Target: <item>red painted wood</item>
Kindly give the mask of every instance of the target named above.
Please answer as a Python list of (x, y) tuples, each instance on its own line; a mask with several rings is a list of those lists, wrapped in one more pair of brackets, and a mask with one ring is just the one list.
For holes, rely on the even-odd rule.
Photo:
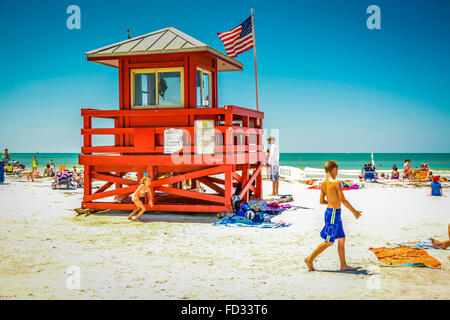
[(213, 182), (211, 181), (209, 177), (199, 177), (201, 178), (197, 178), (198, 181), (204, 184), (213, 190), (217, 192), (221, 195), (223, 196), (225, 194), (225, 190), (222, 188), (218, 186)]
[(118, 183), (128, 185), (130, 186), (138, 184), (138, 182), (133, 180), (127, 179), (122, 178), (115, 175), (104, 173), (92, 173), (91, 175), (92, 179), (94, 179), (111, 182), (116, 183)]
[(138, 185), (133, 186), (125, 187), (109, 191), (106, 191), (89, 195), (85, 195), (84, 197), (84, 201), (91, 201), (99, 199), (118, 195), (129, 194), (133, 193), (138, 187)]
[(96, 193), (100, 193), (105, 191), (114, 184), (112, 182), (108, 182), (106, 183), (94, 192), (94, 194)]
[(209, 194), (190, 191), (176, 188), (173, 188), (161, 186), (156, 188), (159, 191), (184, 197), (192, 198), (214, 202), (224, 204), (224, 199), (226, 199), (222, 196), (213, 195)]
[[(155, 204), (152, 208), (148, 205), (146, 205), (146, 211), (166, 211), (189, 212), (230, 212), (230, 206), (218, 205), (195, 205), (191, 204), (185, 205), (159, 204)], [(83, 202), (83, 207), (87, 208), (96, 209), (129, 210), (133, 210), (137, 207), (133, 203), (129, 204), (129, 203), (100, 202), (99, 202)]]
[(252, 176), (243, 187), (239, 195), (242, 199), (244, 195), (247, 192), (250, 187), (250, 186), (256, 178), (259, 175), (264, 164), (262, 163), (261, 163), (258, 168), (253, 174)]
[[(260, 197), (262, 193), (261, 165), (266, 160), (262, 138), (263, 132), (262, 127), (263, 113), (253, 110), (232, 105), (218, 108), (217, 60), (229, 62), (224, 58), (206, 51), (201, 52), (168, 53), (114, 57), (87, 58), (91, 61), (110, 60), (118, 60), (119, 74), (119, 110), (106, 110), (82, 109), (83, 125), (81, 132), (83, 139), (82, 153), (79, 157), (79, 163), (85, 166), (85, 192), (82, 205), (88, 208), (135, 209), (134, 204), (97, 201), (109, 197), (130, 201), (129, 196), (137, 187), (137, 181), (122, 178), (126, 172), (137, 172), (138, 180), (146, 173), (152, 180), (150, 195), (154, 197), (155, 206), (149, 210), (217, 212), (231, 210), (231, 195), (237, 183), (232, 181), (234, 176), (242, 182), (245, 195), (250, 189)], [(147, 68), (166, 68), (169, 67), (184, 67), (184, 108), (170, 109), (131, 109), (131, 98), (130, 73), (131, 69)], [(209, 119), (215, 120), (217, 133), (215, 155), (196, 155), (194, 120)], [(196, 108), (196, 80), (197, 66), (212, 72), (212, 85), (211, 108)], [(163, 131), (169, 128), (178, 128), (186, 131), (183, 138), (184, 146), (177, 155), (164, 155)], [(197, 180), (215, 191), (217, 195), (200, 193), (183, 189), (182, 181), (192, 180), (192, 187), (196, 186)], [(92, 146), (92, 135), (114, 135), (114, 146)], [(114, 128), (92, 128), (92, 117), (114, 119)], [(100, 180), (105, 183), (92, 194), (92, 179)], [(249, 170), (256, 167), (257, 169), (250, 179), (248, 176)], [(166, 173), (174, 175), (168, 178), (156, 179)], [(210, 176), (216, 174), (223, 174), (225, 179)], [(256, 179), (256, 187), (248, 184)], [(107, 190), (115, 183), (116, 190)], [(210, 205), (211, 201), (222, 205)], [(242, 171), (242, 176), (235, 171)], [(239, 65), (231, 64), (240, 69)]]

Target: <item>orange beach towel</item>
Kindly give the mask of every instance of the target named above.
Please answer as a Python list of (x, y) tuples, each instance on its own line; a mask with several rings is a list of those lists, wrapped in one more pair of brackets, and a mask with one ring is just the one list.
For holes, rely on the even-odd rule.
[(418, 249), (412, 248), (408, 246), (399, 246), (401, 247), (389, 248), (384, 247), (378, 248), (368, 248), (376, 255), (380, 262), (385, 264), (381, 266), (411, 266), (418, 267), (441, 268), (441, 263), (430, 255), (423, 249)]

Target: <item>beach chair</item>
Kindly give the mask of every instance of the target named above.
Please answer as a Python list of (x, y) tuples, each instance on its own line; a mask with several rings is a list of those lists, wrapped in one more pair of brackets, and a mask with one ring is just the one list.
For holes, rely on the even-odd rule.
[(66, 186), (66, 188), (76, 189), (77, 187), (77, 182), (72, 179), (73, 175), (72, 172), (66, 171), (62, 171), (64, 172), (57, 172), (55, 181), (53, 181), (52, 186), (53, 190), (61, 187), (62, 186)]
[(367, 181), (372, 181), (372, 182), (376, 181), (376, 177), (375, 170), (364, 170), (364, 180)]

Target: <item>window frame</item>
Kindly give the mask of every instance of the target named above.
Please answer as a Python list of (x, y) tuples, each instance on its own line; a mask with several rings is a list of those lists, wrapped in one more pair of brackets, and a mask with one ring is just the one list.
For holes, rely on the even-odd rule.
[[(184, 67), (174, 67), (172, 68), (148, 68), (130, 69), (130, 105), (131, 109), (151, 109), (174, 108), (184, 108)], [(181, 90), (181, 104), (175, 105), (159, 105), (159, 93), (158, 89), (159, 81), (159, 73), (163, 73), (166, 72), (180, 72)], [(147, 105), (143, 106), (135, 105), (135, 74), (145, 74), (147, 73), (155, 73), (156, 85), (156, 105)]]
[[(203, 74), (205, 73), (208, 74), (209, 81), (208, 86), (209, 90), (208, 94), (209, 98), (209, 103), (208, 107), (203, 106), (203, 104), (201, 106), (197, 105), (198, 103), (198, 97), (195, 98), (197, 98), (196, 105), (197, 108), (212, 108), (212, 72), (208, 70), (198, 67), (197, 66), (196, 73), (196, 77), (198, 72), (202, 73), (201, 74), (200, 94), (201, 95), (203, 95), (204, 82), (204, 78)], [(201, 97), (202, 103), (203, 103), (203, 96)], [(197, 89), (196, 92), (197, 94)]]

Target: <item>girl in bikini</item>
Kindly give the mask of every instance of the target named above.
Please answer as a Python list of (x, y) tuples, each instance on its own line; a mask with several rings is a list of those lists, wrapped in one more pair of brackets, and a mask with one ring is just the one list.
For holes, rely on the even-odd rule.
[[(149, 191), (151, 182), (151, 179), (147, 176), (146, 176), (141, 179), (140, 184), (136, 191), (132, 194), (132, 200), (134, 204), (138, 207), (134, 210), (132, 212), (128, 217), (129, 220), (136, 221), (140, 221), (139, 219), (142, 214), (146, 211), (144, 203), (140, 200), (141, 197), (145, 197), (147, 191), (149, 195), (150, 199), (149, 203), (152, 208), (153, 206), (153, 198), (151, 192), (148, 192)], [(138, 212), (139, 210), (139, 212), (135, 218), (132, 216)]]

